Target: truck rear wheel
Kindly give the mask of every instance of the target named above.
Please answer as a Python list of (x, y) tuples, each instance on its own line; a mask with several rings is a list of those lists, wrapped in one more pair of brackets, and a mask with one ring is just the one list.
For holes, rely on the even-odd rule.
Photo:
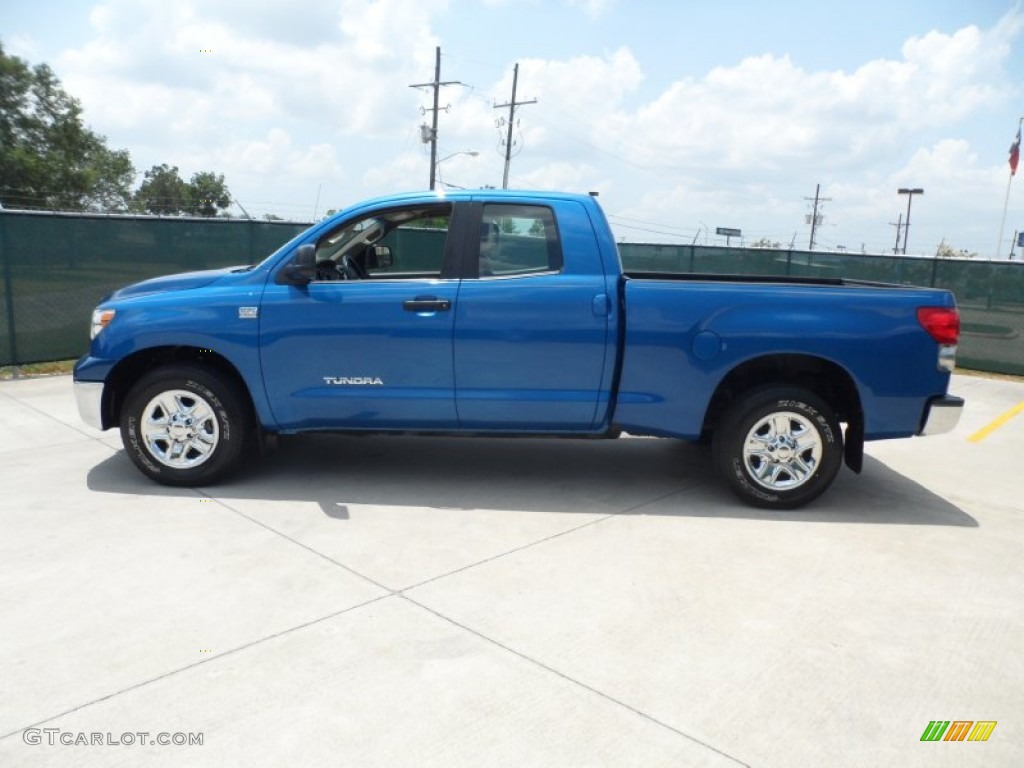
[(147, 476), (159, 483), (174, 486), (188, 486), (210, 484), (225, 477), (238, 468), (253, 432), (251, 418), (243, 395), (232, 383), (216, 372), (188, 364), (177, 364), (159, 368), (145, 375), (132, 387), (121, 410), (120, 427), (125, 450), (138, 468)]
[(774, 386), (755, 390), (737, 400), (727, 411), (714, 433), (712, 447), (715, 465), (734, 493), (753, 506), (771, 509), (793, 509), (808, 503), (826, 490), (833, 481), (842, 463), (843, 446), (839, 422), (833, 410), (820, 398), (805, 389)]

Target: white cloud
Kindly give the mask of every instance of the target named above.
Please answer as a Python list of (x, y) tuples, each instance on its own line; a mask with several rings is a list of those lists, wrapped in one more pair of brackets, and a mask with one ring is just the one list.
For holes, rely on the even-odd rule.
[(998, 76), (1007, 56), (1009, 38), (1020, 32), (1020, 18), (1013, 22), (1005, 22), (987, 33), (971, 26), (949, 35), (933, 32), (905, 43), (901, 60), (874, 60), (849, 73), (842, 71), (806, 72), (785, 56), (764, 55), (745, 59), (735, 66), (715, 68), (700, 80), (687, 79), (672, 84), (655, 100), (632, 113), (619, 112), (609, 124), (619, 146), (640, 163), (685, 167), (701, 167), (777, 171), (797, 160), (812, 158), (829, 168), (851, 168), (862, 164), (868, 155), (900, 149), (895, 139), (905, 133), (940, 128), (1009, 96), (1014, 92), (1008, 78)]
[(15, 35), (4, 42), (5, 52), (9, 55), (17, 56), (29, 62), (33, 62), (36, 58), (38, 53), (38, 46), (32, 38), (22, 35)]
[(592, 18), (598, 18), (608, 13), (618, 0), (567, 0), (570, 6), (581, 8), (586, 14)]
[[(618, 0), (563, 0), (568, 7), (581, 9), (590, 17), (596, 19), (608, 13), (614, 6), (618, 4)], [(482, 5), (490, 8), (508, 6), (523, 6), (531, 8), (536, 8), (544, 4), (543, 0), (479, 0)]]
[[(321, 30), (315, 45), (294, 41), (287, 36), (253, 34), (253, 24), (239, 24), (231, 8), (250, 19), (257, 14), (246, 3), (208, 4), (184, 0), (172, 4), (146, 3), (148, 13), (139, 14), (138, 3), (110, 0), (91, 14), (97, 38), (81, 48), (67, 52), (59, 62), (68, 86), (88, 103), (91, 117), (98, 122), (157, 131), (170, 113), (195, 112), (212, 123), (243, 132), (255, 117), (318, 122), (324, 135), (385, 133), (393, 129), (395, 119), (404, 114), (412, 97), (395, 99), (412, 79), (432, 69), (430, 17), (447, 6), (442, 0), (339, 0), (333, 14), (321, 14), (319, 19), (335, 18), (330, 35)], [(161, 95), (154, 106), (149, 102), (154, 93)]]
[(410, 153), (403, 153), (386, 163), (374, 164), (364, 173), (362, 181), (367, 188), (374, 190), (382, 190), (397, 188), (408, 179), (416, 174), (429, 173), (429, 166), (420, 154)]
[[(889, 240), (888, 219), (898, 214), (895, 185), (926, 186), (917, 233), (948, 218), (952, 206), (979, 211), (970, 221), (986, 219), (1005, 185), (1005, 153), (982, 155), (965, 138), (960, 126), (1018, 95), (1021, 89), (1006, 70), (1024, 23), (1024, 15), (1014, 10), (989, 29), (968, 26), (951, 33), (932, 31), (907, 40), (898, 54), (849, 69), (807, 69), (795, 57), (771, 54), (751, 56), (676, 81), (652, 82), (640, 44), (592, 51), (584, 35), (563, 50), (574, 52), (558, 58), (520, 58), (519, 100), (539, 100), (518, 110), (511, 174), (514, 185), (599, 190), (609, 211), (696, 231), (700, 221), (772, 234), (788, 241), (803, 221), (806, 195), (821, 181), (836, 242), (857, 228), (870, 229), (879, 244)], [(91, 13), (92, 39), (53, 62), (67, 89), (83, 101), (86, 121), (118, 146), (129, 146), (139, 168), (166, 161), (188, 172), (211, 169), (225, 173), (236, 196), (284, 200), (292, 184), (307, 198), (323, 182), (337, 203), (361, 196), (426, 186), (430, 162), (417, 132), (431, 93), (409, 89), (409, 83), (430, 81), (450, 9), (449, 0), (335, 0), (297, 9), (273, 0), (176, 1), (103, 0)], [(477, 89), (450, 87), (442, 90), (439, 155), (478, 150), (480, 157), (457, 156), (443, 162), (442, 177), (457, 185), (501, 184), (504, 130), (494, 123), (508, 114), (493, 105), (509, 100), (514, 57), (479, 68), (469, 59), (444, 62), (443, 78), (471, 81)], [(565, 0), (551, 17), (607, 16), (622, 9), (605, 0)], [(475, 11), (482, 15), (495, 4), (542, 15), (548, 10), (533, 0), (483, 0)], [(495, 45), (495, 57), (506, 57), (507, 45)]]
[(261, 178), (271, 178), (286, 175), (291, 178), (305, 181), (341, 175), (342, 169), (333, 146), (325, 143), (301, 146), (296, 146), (291, 136), (283, 129), (273, 128), (262, 139), (232, 140), (222, 147), (218, 147), (216, 153), (202, 152), (196, 154), (197, 161), (224, 167), (232, 176), (241, 177), (249, 175)]
[(579, 164), (554, 161), (526, 171), (515, 172), (511, 174), (513, 182), (510, 186), (529, 188), (581, 192), (603, 190), (607, 191), (611, 186), (607, 173), (588, 164)]

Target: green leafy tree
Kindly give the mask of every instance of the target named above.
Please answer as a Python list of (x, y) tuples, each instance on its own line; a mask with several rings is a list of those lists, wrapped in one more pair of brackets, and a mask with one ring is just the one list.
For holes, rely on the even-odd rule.
[(223, 174), (216, 174), (212, 172), (198, 172), (192, 175), (191, 181), (187, 186), (188, 214), (210, 217), (216, 216), (218, 209), (222, 210), (228, 208), (231, 203), (231, 197), (225, 182)]
[(58, 79), (46, 64), (31, 67), (19, 57), (6, 55), (0, 43), (0, 201), (4, 206), (14, 208), (51, 208), (73, 210), (125, 210), (130, 202), (135, 173), (127, 150), (109, 150), (104, 137), (88, 129), (82, 121), (80, 103), (64, 91)]
[(134, 196), (133, 206), (136, 210), (161, 215), (177, 215), (185, 211), (190, 204), (191, 191), (188, 184), (181, 179), (177, 166), (171, 167), (166, 164), (156, 165), (144, 173), (144, 180)]
[(177, 166), (169, 166), (165, 163), (154, 166), (144, 174), (144, 181), (135, 194), (133, 209), (160, 215), (178, 215), (183, 214), (213, 217), (231, 205), (231, 197), (223, 175), (210, 172), (196, 172), (187, 184), (181, 177)]

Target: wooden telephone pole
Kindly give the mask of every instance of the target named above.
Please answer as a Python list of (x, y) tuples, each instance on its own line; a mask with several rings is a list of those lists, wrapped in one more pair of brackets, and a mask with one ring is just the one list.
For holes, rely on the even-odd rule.
[(511, 101), (508, 103), (494, 106), (495, 109), (509, 108), (508, 126), (507, 135), (505, 143), (505, 162), (502, 188), (507, 190), (512, 147), (513, 141), (512, 141), (516, 107), (524, 105), (537, 103), (536, 99), (520, 102), (516, 101), (519, 64), (515, 63), (514, 70)]

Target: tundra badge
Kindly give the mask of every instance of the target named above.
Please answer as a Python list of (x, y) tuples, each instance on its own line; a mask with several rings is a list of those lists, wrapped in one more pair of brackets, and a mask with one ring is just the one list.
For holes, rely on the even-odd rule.
[(380, 377), (349, 377), (345, 376), (337, 377), (325, 376), (323, 379), (325, 384), (343, 386), (383, 386), (384, 383)]

